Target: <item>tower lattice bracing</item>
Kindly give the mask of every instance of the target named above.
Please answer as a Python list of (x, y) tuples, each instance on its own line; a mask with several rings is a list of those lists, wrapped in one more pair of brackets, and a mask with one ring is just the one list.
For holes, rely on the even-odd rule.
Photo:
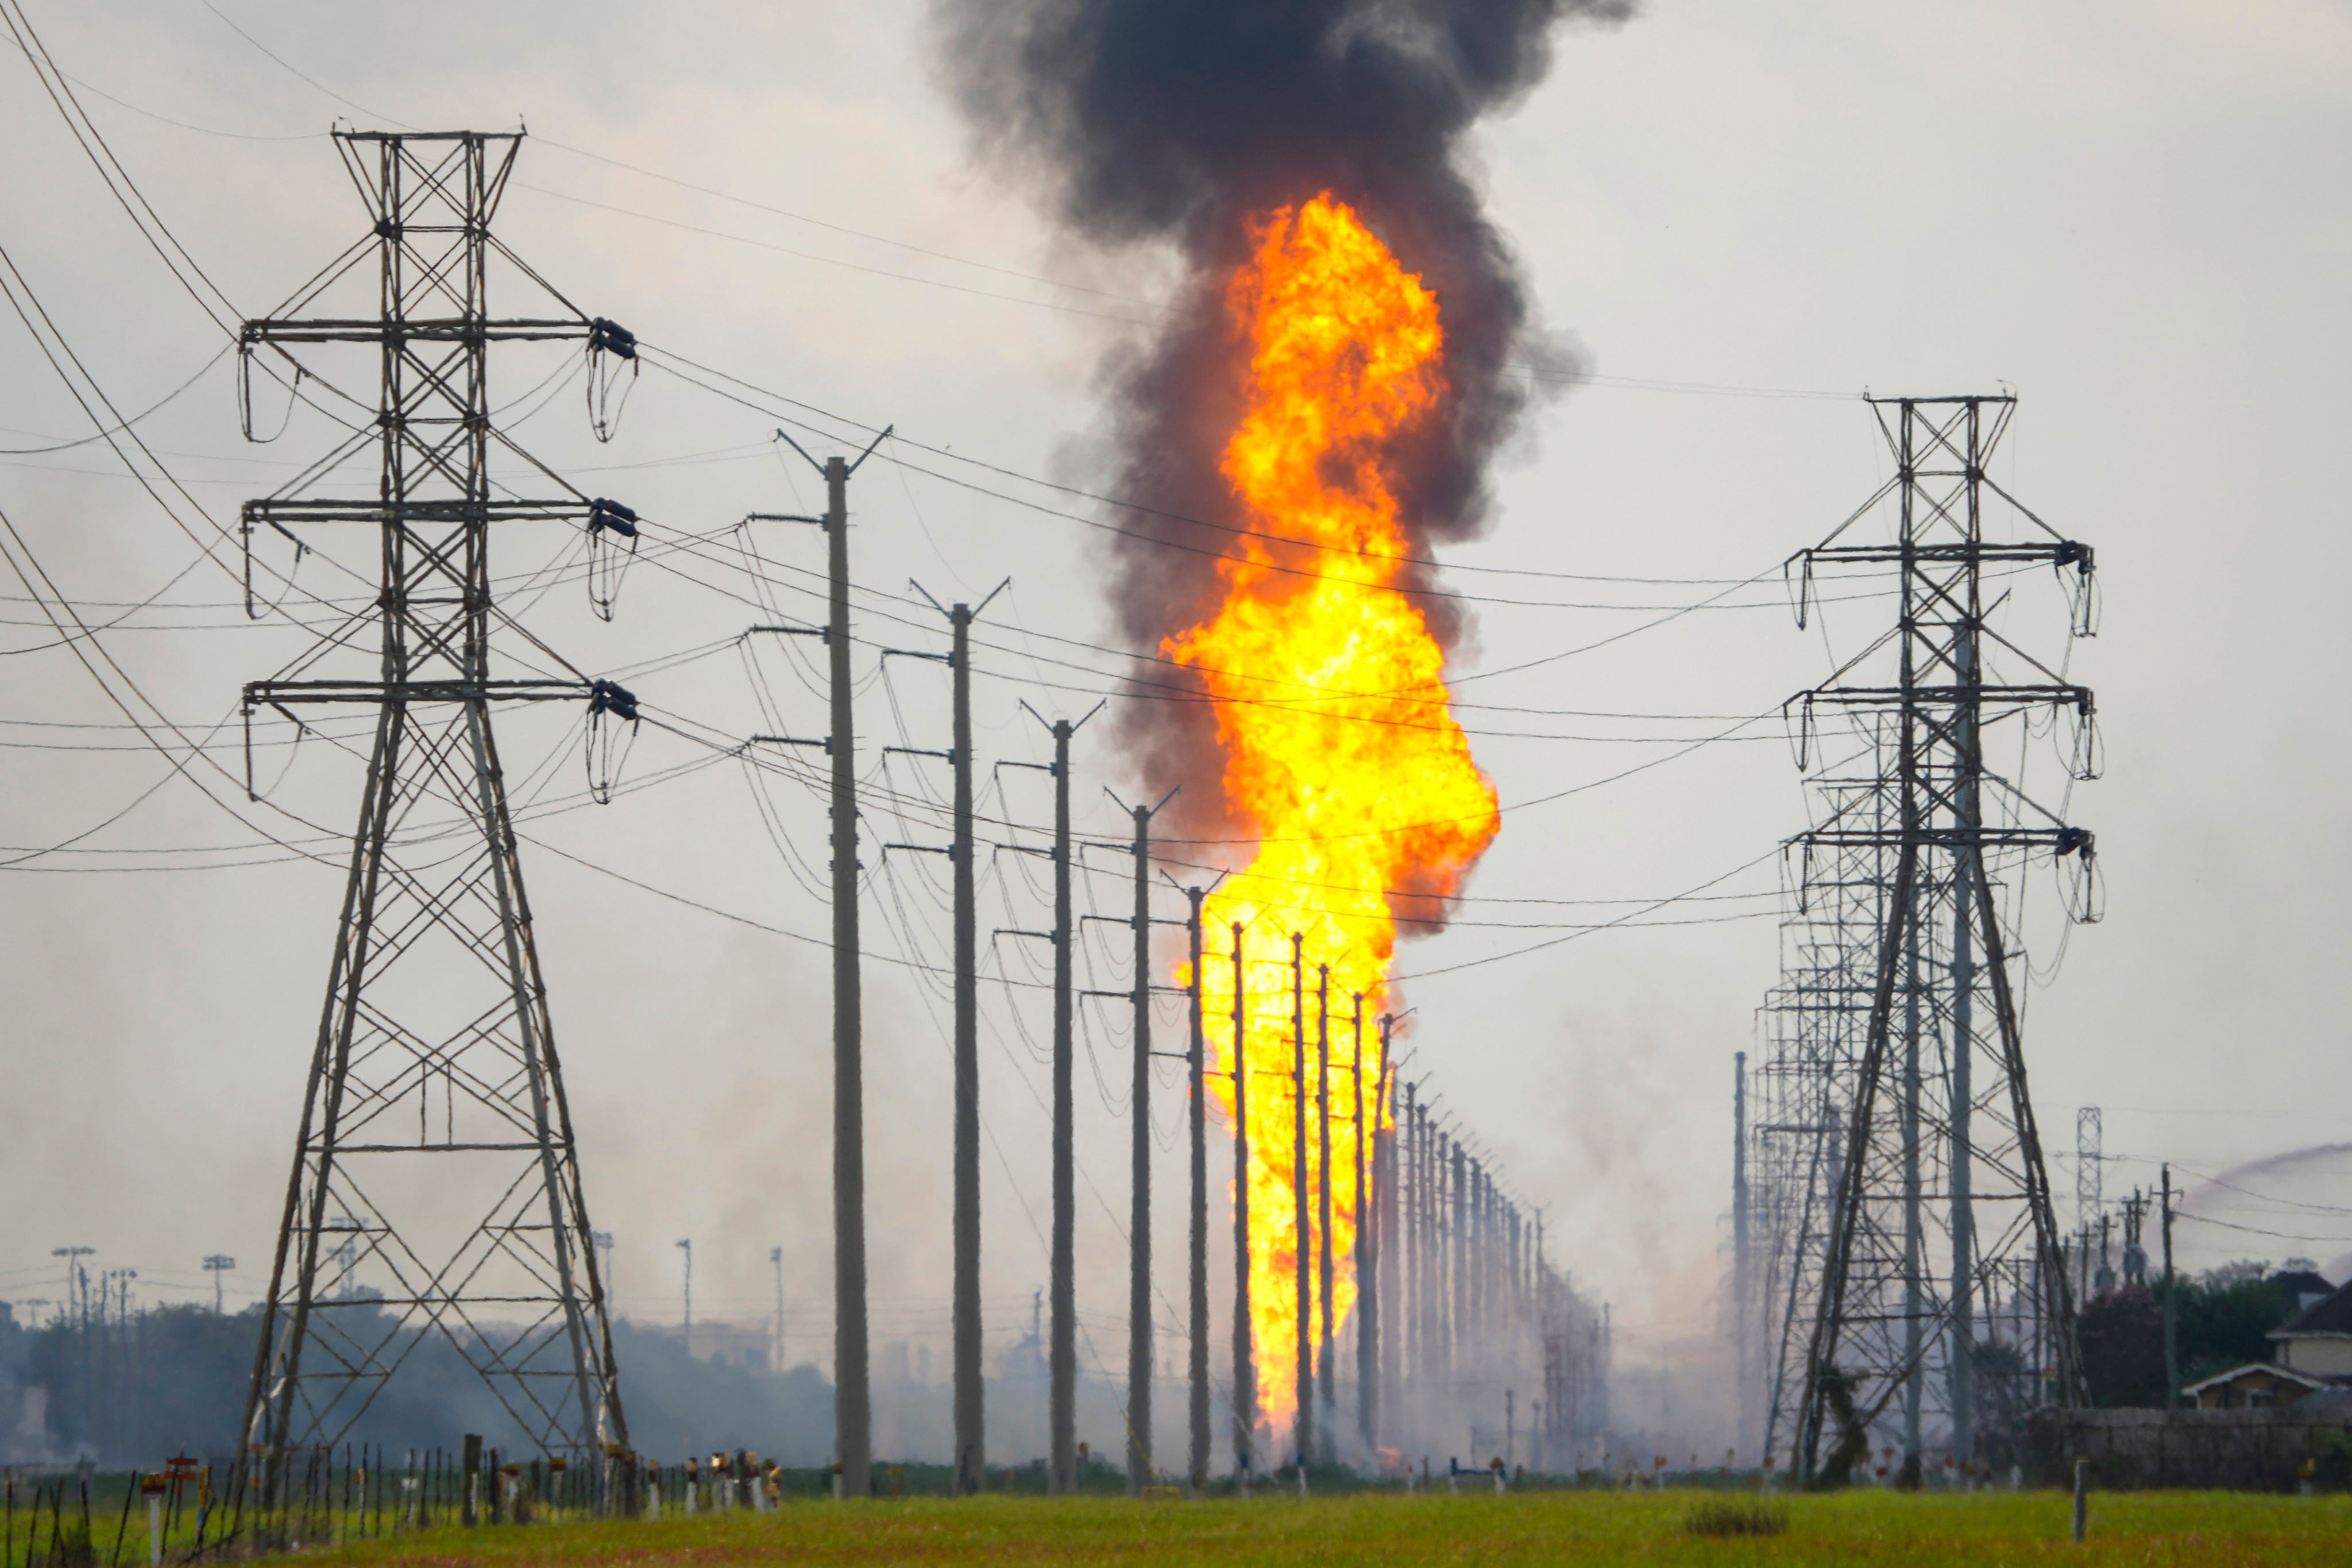
[[(1752, 1277), (1743, 1306), (1759, 1347), (1741, 1404), (1744, 1426), (1759, 1429), (1748, 1412), (1761, 1407), (1761, 1448), (1768, 1455), (1785, 1452), (1803, 1376), (1805, 1349), (1826, 1256), (1833, 1202), (1843, 1163), (1845, 1111), (1864, 1046), (1874, 983), (1875, 937), (1885, 919), (1888, 857), (1882, 847), (1864, 841), (1793, 858), (1784, 895), (1790, 909), (1781, 927), (1782, 976), (1759, 1010), (1759, 1058), (1749, 1132), (1753, 1166), (1748, 1193)], [(1826, 771), (1810, 784), (1816, 820), (1823, 825), (1882, 826), (1885, 793), (1877, 780)]]
[[(2014, 411), (2011, 397), (1872, 399), (1895, 474), (1824, 543), (1791, 559), (1801, 623), (1832, 599), (1824, 584), (1892, 588), (1895, 625), (1873, 628), (1826, 682), (1790, 704), (1816, 820), (1792, 842), (1783, 979), (1764, 1005), (1754, 1218), (1763, 1258), (1757, 1290), (1766, 1451), (1805, 1480), (1840, 1480), (1889, 1448), (1914, 1477), (1932, 1448), (1962, 1464), (2009, 1464), (2031, 1408), (2080, 1400), (2082, 1384), (2042, 1142), (2027, 1085), (2020, 1005), (2030, 873), (2057, 865), (2073, 919), (2096, 916), (2091, 836), (2028, 789), (2053, 750), (2067, 784), (2095, 775), (2094, 706), (2046, 624), (2062, 613), (2070, 637), (2095, 631), (2091, 552), (2046, 525), (1987, 474), (1987, 463)], [(2053, 577), (2063, 608), (2042, 616)]]
[[(379, 544), (380, 591), (301, 658), (247, 690), (247, 710), (297, 717), (331, 704), (373, 710), (373, 745), (247, 1412), (244, 1443), (277, 1466), (289, 1451), (341, 1439), (405, 1363), (456, 1353), (485, 1381), (519, 1428), (505, 1440), (576, 1459), (625, 1440), (602, 1283), (491, 717), (501, 703), (586, 700), (594, 731), (635, 720), (634, 698), (608, 682), (591, 682), (510, 622), (497, 604), (492, 546), (500, 531), (531, 520), (587, 528), (592, 553), (635, 533), (634, 512), (572, 491), (492, 426), (488, 348), (521, 339), (583, 342), (591, 359), (635, 353), (627, 333), (574, 311), (498, 243), (488, 226), (520, 146), (519, 135), (336, 132), (335, 144), (368, 207), (373, 231), (272, 317), (245, 324), (242, 352), (301, 367), (295, 387), (319, 386), (373, 361), (381, 402), (350, 420), (351, 437), (294, 482), (304, 487), (377, 466), (373, 495), (272, 497), (247, 504), (246, 534), (322, 542), (365, 528)], [(488, 293), (493, 269), (528, 279), (560, 309), (549, 319), (494, 319)], [(493, 497), (492, 455), (540, 475), (557, 500)], [(492, 658), (494, 630), (521, 647), (515, 664)], [(335, 309), (374, 281), (374, 308)]]

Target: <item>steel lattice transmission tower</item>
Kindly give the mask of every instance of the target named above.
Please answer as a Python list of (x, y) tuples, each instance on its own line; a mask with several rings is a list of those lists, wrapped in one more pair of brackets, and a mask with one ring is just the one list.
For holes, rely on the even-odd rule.
[[(1783, 894), (1790, 908), (1781, 925), (1782, 976), (1758, 1012), (1760, 1053), (1748, 1132), (1752, 1152), (1750, 1307), (1755, 1339), (1767, 1352), (1758, 1359), (1740, 1408), (1763, 1405), (1762, 1450), (1771, 1456), (1787, 1448), (1804, 1381), (1804, 1357), (1826, 1256), (1831, 1217), (1844, 1163), (1844, 1109), (1850, 1105), (1874, 987), (1876, 936), (1885, 919), (1889, 857), (1865, 833), (1863, 841), (1806, 855)], [(1881, 828), (1888, 818), (1882, 782), (1838, 772), (1810, 781), (1818, 827)]]
[[(1876, 498), (1821, 545), (1794, 556), (1801, 622), (1819, 577), (1893, 574), (1899, 616), (1822, 685), (1791, 701), (1806, 752), (1823, 711), (1843, 716), (1867, 745), (1878, 775), (1796, 841), (1806, 861), (1828, 867), (1845, 907), (1843, 952), (1821, 967), (1850, 1024), (1856, 971), (1870, 984), (1859, 1035), (1823, 1040), (1821, 1089), (1805, 1099), (1843, 1131), (1830, 1133), (1827, 1226), (1811, 1299), (1790, 1312), (1806, 1347), (1792, 1459), (1801, 1480), (1838, 1479), (1877, 1442), (1876, 1424), (1896, 1419), (1908, 1467), (1916, 1466), (1927, 1428), (1961, 1462), (1980, 1458), (1979, 1438), (2012, 1435), (2033, 1405), (2079, 1403), (2083, 1385), (2043, 1151), (2028, 1089), (2018, 1005), (2023, 872), (2037, 859), (2068, 868), (2075, 918), (2096, 916), (2092, 837), (2025, 793), (2020, 759), (1988, 765), (1988, 731), (2052, 718), (2070, 778), (2095, 776), (2093, 695), (2028, 648), (2017, 609), (1996, 626), (1990, 614), (2045, 566), (2064, 593), (2072, 636), (2095, 630), (2091, 552), (2044, 524), (1985, 472), (2015, 407), (2011, 396), (1871, 400), (1896, 471)], [(1987, 537), (1989, 501), (2026, 526), (2015, 542)], [(1892, 538), (1854, 543), (1863, 518), (1892, 515)]]
[[(609, 682), (494, 674), (492, 630), (509, 622), (496, 604), (493, 534), (530, 519), (587, 525), (593, 550), (635, 535), (635, 514), (604, 500), (493, 499), (489, 455), (522, 456), (492, 425), (488, 358), (492, 342), (584, 339), (591, 359), (634, 356), (634, 339), (548, 293), (562, 313), (551, 319), (493, 319), (487, 280), (499, 261), (546, 289), (488, 230), (521, 140), (510, 134), (336, 132), (335, 144), (369, 209), (373, 231), (271, 318), (245, 323), (243, 352), (295, 356), (361, 345), (380, 363), (380, 407), (339, 449), (296, 482), (374, 458), (377, 494), (365, 499), (276, 497), (247, 504), (246, 534), (358, 525), (380, 535), (381, 590), (352, 619), (275, 678), (247, 687), (246, 711), (332, 702), (374, 710), (373, 749), (247, 1409), (243, 1442), (278, 1469), (289, 1450), (341, 1438), (404, 1363), (437, 1340), (481, 1374), (532, 1447), (582, 1458), (625, 1439), (602, 1282), (490, 715), (499, 702), (588, 700), (593, 732), (635, 719), (635, 699)], [(333, 1290), (326, 1275), (337, 1243), (351, 1242), (383, 1294)], [(378, 286), (373, 316), (332, 314), (331, 289)], [(336, 656), (372, 641), (372, 673), (332, 676)], [(533, 657), (571, 668), (533, 638)]]

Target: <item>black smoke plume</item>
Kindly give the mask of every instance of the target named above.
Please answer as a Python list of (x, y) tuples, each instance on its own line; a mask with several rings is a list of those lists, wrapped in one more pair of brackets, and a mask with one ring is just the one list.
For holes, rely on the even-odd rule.
[[(1114, 550), (1113, 595), (1121, 631), (1142, 654), (1212, 613), (1221, 595), (1213, 555), (1234, 551), (1235, 539), (1207, 524), (1246, 525), (1218, 471), (1219, 455), (1239, 418), (1246, 354), (1223, 306), (1223, 283), (1248, 256), (1252, 218), (1327, 190), (1349, 205), (1439, 299), (1450, 402), (1391, 457), (1414, 554), (1475, 534), (1486, 517), (1486, 466), (1526, 404), (1532, 384), (1510, 368), (1533, 352), (1529, 305), (1509, 246), (1486, 219), (1462, 144), (1477, 119), (1521, 96), (1544, 76), (1557, 26), (1566, 19), (1622, 20), (1632, 0), (938, 0), (944, 68), (988, 157), (1045, 191), (1062, 224), (1094, 243), (1174, 242), (1187, 264), (1187, 282), (1149, 348), (1121, 352), (1109, 364), (1121, 497), (1149, 510), (1121, 511), (1116, 521), (1150, 540), (1119, 539)], [(1178, 701), (1129, 703), (1128, 738), (1155, 782), (1198, 778), (1218, 752), (1205, 707)], [(1422, 600), (1447, 645), (1461, 632), (1445, 600)], [(1148, 669), (1146, 692), (1188, 680), (1163, 664)], [(1195, 826), (1221, 791), (1187, 790)]]

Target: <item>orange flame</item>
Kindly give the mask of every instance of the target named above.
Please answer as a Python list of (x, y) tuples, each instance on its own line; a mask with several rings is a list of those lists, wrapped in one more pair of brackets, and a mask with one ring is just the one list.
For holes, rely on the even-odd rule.
[[(1497, 830), (1496, 798), (1449, 710), (1440, 647), (1418, 606), (1394, 585), (1410, 544), (1391, 477), (1393, 445), (1433, 415), (1447, 394), (1437, 300), (1343, 204), (1328, 195), (1269, 214), (1255, 229), (1255, 255), (1231, 280), (1226, 304), (1250, 349), (1246, 411), (1223, 454), (1222, 471), (1255, 529), (1300, 545), (1245, 535), (1236, 559), (1219, 565), (1227, 594), (1214, 617), (1166, 639), (1163, 651), (1196, 670), (1217, 703), (1227, 801), (1261, 836), (1255, 858), (1206, 901), (1203, 966), (1203, 1012), (1229, 1073), (1234, 982), (1230, 929), (1242, 922), (1253, 1316), (1261, 1411), (1281, 1420), (1296, 1407), (1297, 1227), (1292, 1183), (1297, 1154), (1317, 1181), (1318, 965), (1329, 965), (1331, 1189), (1335, 1325), (1353, 1308), (1356, 1175), (1353, 997), (1363, 996), (1363, 1081), (1369, 1097), (1379, 1076), (1377, 1028), (1395, 938), (1394, 901), (1450, 895)], [(1291, 932), (1304, 933), (1307, 1146), (1295, 1150)], [(1307, 1246), (1320, 1252), (1312, 1186)], [(1231, 1119), (1231, 1079), (1214, 1089)], [(1319, 1333), (1319, 1281), (1308, 1309)]]

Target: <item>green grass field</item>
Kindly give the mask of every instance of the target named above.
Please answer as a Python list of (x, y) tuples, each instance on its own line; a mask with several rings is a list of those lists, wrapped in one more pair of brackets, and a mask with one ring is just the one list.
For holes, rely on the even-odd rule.
[(730, 1563), (1110, 1564), (1115, 1563), (1521, 1564), (1899, 1564), (1903, 1568), (2030, 1563), (2233, 1565), (2352, 1563), (2352, 1498), (2125, 1492), (2094, 1497), (2088, 1543), (2069, 1542), (2070, 1499), (2058, 1492), (1962, 1496), (1861, 1492), (1787, 1500), (1785, 1533), (1727, 1538), (1695, 1535), (1688, 1523), (1706, 1494), (1559, 1492), (1475, 1497), (1368, 1495), (1313, 1500), (1263, 1496), (1247, 1502), (1006, 1498), (788, 1503), (775, 1512), (667, 1518), (658, 1523), (561, 1523), (464, 1531), (450, 1529), (305, 1555), (305, 1560), (432, 1568), (458, 1563), (704, 1568)]

